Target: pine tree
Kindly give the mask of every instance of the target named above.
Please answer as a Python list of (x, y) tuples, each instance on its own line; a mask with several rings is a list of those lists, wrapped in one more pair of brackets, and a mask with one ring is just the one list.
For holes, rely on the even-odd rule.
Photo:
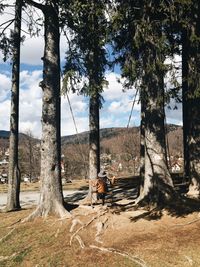
[(200, 36), (200, 5), (198, 1), (187, 1), (181, 5), (183, 17), (181, 22), (182, 35), (182, 72), (183, 102), (183, 120), (184, 142), (184, 149), (185, 175), (189, 177), (191, 182), (190, 187), (190, 193), (194, 193), (198, 196), (200, 196), (200, 111), (199, 107), (200, 101)]
[[(71, 16), (68, 26), (72, 31), (73, 38), (70, 43), (70, 48), (66, 58), (67, 62), (65, 66), (65, 71), (66, 83), (70, 83), (71, 80), (74, 80), (77, 74), (77, 81), (82, 78), (85, 78), (82, 88), (79, 89), (81, 93), (89, 97), (89, 180), (97, 179), (97, 175), (100, 169), (100, 158), (99, 119), (99, 112), (102, 102), (101, 94), (106, 83), (104, 75), (107, 62), (106, 57), (106, 52), (105, 48), (107, 31), (107, 22), (105, 16), (105, 11), (106, 1), (99, 0), (97, 1), (86, 1), (78, 0), (76, 1), (72, 1), (68, 9), (68, 19), (69, 17), (69, 12)], [(92, 193), (95, 189), (90, 186), (88, 197), (96, 201), (96, 194)]]
[(44, 4), (40, 4), (30, 0), (26, 0), (25, 2), (41, 10), (44, 16), (44, 32), (45, 44), (43, 60), (43, 79), (40, 84), (43, 91), (42, 104), (42, 129), (41, 152), (41, 172), (40, 176), (41, 180), (40, 198), (39, 203), (35, 211), (30, 215), (28, 219), (38, 216), (48, 216), (50, 213), (59, 215), (60, 217), (69, 216), (64, 206), (63, 193), (62, 195), (61, 172), (61, 152), (60, 129), (60, 58), (59, 43), (60, 39), (59, 16), (59, 1), (54, 1), (46, 0)]
[(145, 166), (144, 181), (142, 193), (139, 197), (137, 201), (144, 201), (148, 203), (153, 203), (158, 205), (163, 202), (172, 200), (175, 194), (171, 177), (169, 171), (166, 154), (165, 134), (164, 125), (164, 76), (167, 70), (164, 61), (168, 53), (168, 41), (164, 30), (169, 18), (164, 13), (168, 8), (167, 4), (163, 1), (143, 1), (117, 1), (113, 15), (114, 25), (114, 46), (116, 54), (116, 61), (121, 64), (122, 70), (122, 77), (126, 78), (125, 87), (129, 88), (137, 84), (136, 81), (139, 81), (142, 107), (144, 122), (144, 128)]

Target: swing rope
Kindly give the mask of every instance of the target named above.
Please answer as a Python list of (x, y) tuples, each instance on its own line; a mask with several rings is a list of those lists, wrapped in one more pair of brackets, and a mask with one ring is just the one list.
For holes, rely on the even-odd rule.
[[(65, 94), (67, 98), (67, 100), (69, 107), (71, 115), (75, 129), (76, 133), (76, 137), (78, 142), (78, 146), (79, 152), (82, 158), (84, 167), (87, 174), (87, 168), (85, 162), (86, 162), (85, 158), (83, 154), (82, 148), (79, 136), (79, 134), (75, 118), (72, 107), (68, 93), (67, 91)], [(61, 77), (63, 81), (63, 76), (61, 72)]]
[(134, 106), (136, 101), (137, 93), (138, 95), (139, 88), (137, 88), (134, 98), (132, 102), (131, 112), (130, 113), (127, 125), (127, 130), (129, 128), (132, 115)]

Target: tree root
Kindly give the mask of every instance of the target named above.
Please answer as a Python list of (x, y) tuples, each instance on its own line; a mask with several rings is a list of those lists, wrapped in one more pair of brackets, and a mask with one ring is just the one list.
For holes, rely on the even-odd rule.
[(55, 208), (53, 212), (49, 209), (44, 208), (43, 204), (39, 205), (33, 213), (32, 213), (27, 217), (22, 220), (22, 223), (27, 222), (29, 222), (33, 220), (38, 217), (42, 217), (45, 218), (51, 213), (53, 213), (57, 215), (62, 219), (69, 219), (73, 216), (61, 205), (63, 204), (57, 203)]
[(100, 236), (104, 229), (106, 228), (105, 225), (108, 220), (108, 218), (105, 218), (104, 221), (97, 222), (95, 226), (96, 226), (96, 231), (97, 231), (95, 235), (95, 241), (102, 244), (104, 242), (100, 240)]
[(111, 248), (99, 247), (94, 245), (90, 245), (89, 247), (95, 249), (105, 252), (117, 254), (127, 258), (135, 263), (136, 263), (141, 266), (143, 267), (147, 267), (147, 264), (143, 261), (145, 260), (143, 260), (138, 257), (130, 255), (129, 253), (114, 249), (115, 248)]
[(11, 235), (16, 228), (14, 228), (10, 231), (4, 236), (0, 239), (0, 242), (3, 242), (7, 237)]
[(15, 253), (10, 256), (0, 256), (0, 262), (3, 261), (10, 260), (17, 256), (19, 254)]
[[(70, 239), (70, 247), (72, 244), (73, 238), (82, 230), (88, 226), (97, 218), (99, 218), (99, 217), (104, 215), (107, 211), (105, 211), (100, 214), (95, 215), (97, 216), (93, 216), (93, 217), (90, 221), (85, 224), (84, 224), (74, 232)], [(73, 225), (71, 227), (72, 230), (74, 227), (72, 227)]]
[(69, 232), (72, 233), (76, 225), (79, 224), (83, 226), (83, 222), (82, 222), (78, 219), (74, 219), (72, 222), (71, 228), (70, 228)]
[(173, 227), (184, 226), (192, 224), (198, 221), (200, 221), (200, 218), (199, 218), (197, 219), (196, 219), (187, 223), (183, 224), (174, 224)]
[(85, 248), (85, 244), (84, 243), (79, 235), (76, 235), (75, 237), (79, 243), (81, 248), (83, 248), (81, 249)]

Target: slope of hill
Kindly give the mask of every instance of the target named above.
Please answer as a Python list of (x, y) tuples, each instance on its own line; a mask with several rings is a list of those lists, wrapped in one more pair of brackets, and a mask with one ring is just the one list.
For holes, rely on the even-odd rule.
[[(110, 139), (116, 137), (125, 135), (128, 133), (135, 133), (139, 134), (139, 127), (135, 127), (127, 129), (128, 128), (117, 128), (111, 127), (113, 128), (106, 128), (100, 129), (100, 139)], [(87, 131), (81, 133), (67, 136), (63, 136), (61, 137), (61, 141), (62, 145), (76, 144), (80, 143), (81, 144), (88, 144), (89, 140), (89, 131)], [(170, 124), (168, 125), (167, 126), (167, 132), (169, 136), (178, 135), (180, 139), (183, 137), (179, 136), (180, 135), (182, 135), (182, 127), (176, 125)], [(0, 130), (0, 138), (3, 139), (8, 139), (10, 131)], [(28, 138), (27, 134), (21, 133), (19, 135), (19, 139)], [(41, 140), (33, 138), (34, 140), (39, 142)]]
[[(88, 131), (68, 136), (63, 136), (61, 139), (61, 141), (63, 145), (72, 144), (79, 144), (77, 143), (84, 144), (88, 144), (89, 142), (89, 131)], [(100, 129), (100, 139), (109, 139), (117, 136), (126, 134), (127, 133), (127, 128), (118, 127), (116, 128), (112, 127), (114, 128), (106, 128)], [(137, 129), (139, 128), (137, 127), (133, 127)], [(129, 131), (132, 128), (128, 129), (128, 130)]]
[(1, 130), (0, 131), (0, 138), (6, 138), (4, 139), (9, 138), (9, 134), (10, 132), (9, 131)]

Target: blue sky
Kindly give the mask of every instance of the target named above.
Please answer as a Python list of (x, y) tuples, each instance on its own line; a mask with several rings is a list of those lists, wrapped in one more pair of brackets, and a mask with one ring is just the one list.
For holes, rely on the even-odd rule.
[[(43, 55), (43, 36), (31, 38), (27, 34), (26, 39), (21, 48), (21, 61), (20, 84), (20, 119), (19, 126), (20, 132), (24, 132), (31, 131), (35, 137), (41, 137), (41, 98), (42, 94), (41, 89), (38, 85), (42, 78), (42, 63), (41, 58)], [(118, 67), (114, 72), (110, 72), (105, 75), (109, 83), (108, 88), (105, 88), (103, 95), (105, 101), (100, 112), (100, 128), (111, 127), (126, 127), (127, 125), (135, 92), (134, 88), (126, 92), (122, 92), (122, 86), (117, 81), (120, 76)], [(0, 56), (0, 130), (9, 130), (10, 100), (11, 78), (11, 66), (9, 62), (3, 63), (1, 53)], [(69, 96), (77, 125), (78, 132), (80, 132), (88, 130), (89, 121), (88, 120), (88, 99), (82, 96), (70, 93)], [(62, 96), (62, 100), (61, 109), (62, 113), (61, 126), (61, 131), (62, 135), (66, 135), (75, 134), (75, 129), (67, 100), (67, 98)], [(167, 122), (181, 124), (181, 109), (176, 110), (167, 110)], [(139, 125), (140, 117), (140, 104), (136, 103), (130, 125), (131, 126)], [(66, 44), (65, 37), (62, 36), (60, 48), (62, 62), (64, 59)], [(1, 16), (0, 17), (0, 24), (8, 19), (12, 18), (13, 11), (12, 9), (7, 13)], [(23, 24), (23, 29), (26, 30), (26, 24)], [(10, 3), (13, 3), (13, 0), (6, 0)]]

